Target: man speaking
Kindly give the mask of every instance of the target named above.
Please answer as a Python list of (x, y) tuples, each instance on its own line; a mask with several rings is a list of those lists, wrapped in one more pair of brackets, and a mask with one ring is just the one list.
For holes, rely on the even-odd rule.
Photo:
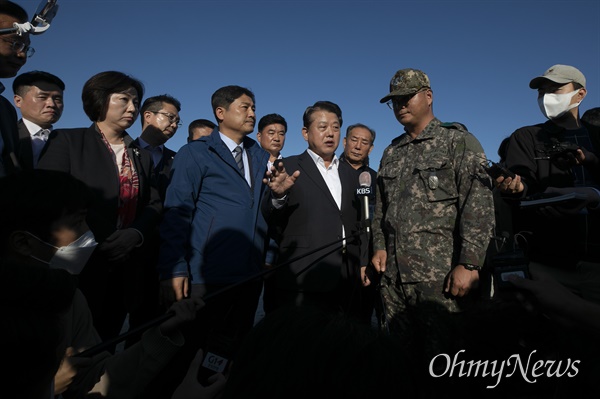
[(339, 145), (342, 122), (342, 112), (338, 105), (328, 101), (319, 101), (305, 110), (302, 133), (309, 146), (303, 154), (284, 158), (283, 163), (288, 174), (300, 170), (300, 175), (293, 186), (282, 200), (282, 206), (273, 208), (271, 223), (277, 229), (280, 253), (279, 264), (290, 263), (285, 267), (278, 268), (267, 283), (272, 285), (274, 295), (264, 304), (268, 313), (282, 306), (314, 306), (335, 312), (341, 311), (360, 318), (362, 288), (359, 269), (367, 265), (367, 241), (360, 232), (361, 206), (355, 192), (359, 186), (356, 171), (346, 163), (340, 163), (335, 153)]

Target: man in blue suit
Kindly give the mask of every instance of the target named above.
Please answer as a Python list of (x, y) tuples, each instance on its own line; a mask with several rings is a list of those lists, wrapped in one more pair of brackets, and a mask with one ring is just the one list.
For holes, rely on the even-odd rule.
[[(235, 283), (260, 271), (267, 225), (259, 209), (266, 187), (262, 182), (269, 156), (254, 140), (247, 137), (254, 129), (256, 119), (253, 93), (243, 87), (227, 86), (216, 91), (212, 97), (213, 110), (219, 124), (210, 136), (203, 137), (182, 147), (174, 160), (171, 179), (166, 195), (164, 220), (161, 227), (162, 244), (159, 267), (163, 296), (168, 302), (181, 299), (202, 286), (218, 285), (222, 286)], [(233, 150), (241, 146), (243, 171), (237, 165)]]
[[(254, 95), (250, 90), (236, 85), (219, 88), (212, 96), (211, 102), (218, 126), (210, 135), (191, 142), (180, 149), (174, 160), (170, 184), (166, 194), (164, 218), (161, 227), (162, 243), (158, 269), (163, 300), (168, 303), (193, 295), (205, 296), (247, 279), (261, 271), (267, 237), (267, 223), (261, 211), (261, 204), (270, 186), (274, 198), (282, 197), (298, 175), (288, 177), (283, 171), (264, 179), (269, 154), (260, 147), (257, 142), (247, 137), (254, 129), (256, 121)], [(252, 328), (263, 281), (259, 278), (215, 296), (198, 316), (198, 322), (191, 326), (186, 338), (186, 346), (203, 348), (207, 358), (217, 359), (222, 368), (212, 371), (222, 371), (232, 358), (243, 336)], [(189, 356), (186, 360), (176, 362), (188, 364), (196, 350), (182, 350), (182, 356)]]

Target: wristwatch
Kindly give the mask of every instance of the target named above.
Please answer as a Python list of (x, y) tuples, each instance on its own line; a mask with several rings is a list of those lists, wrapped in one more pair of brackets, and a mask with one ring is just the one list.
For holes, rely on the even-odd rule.
[(481, 270), (481, 266), (465, 263), (466, 264), (462, 264), (465, 269), (470, 271), (474, 271), (475, 270), (479, 271)]

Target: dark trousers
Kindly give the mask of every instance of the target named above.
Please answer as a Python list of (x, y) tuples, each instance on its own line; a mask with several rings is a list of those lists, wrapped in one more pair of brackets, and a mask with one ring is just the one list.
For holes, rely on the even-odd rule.
[[(157, 262), (159, 254), (159, 241), (157, 236), (156, 239), (148, 242), (149, 246), (144, 246), (140, 252), (140, 258), (132, 271), (130, 281), (128, 285), (128, 290), (130, 297), (128, 301), (129, 325), (130, 330), (134, 329), (160, 316), (165, 313), (166, 309), (161, 307), (159, 303), (159, 279), (157, 269)], [(142, 333), (130, 336), (126, 341), (125, 348), (129, 347), (140, 340)]]
[[(109, 261), (96, 250), (79, 276), (79, 287), (86, 299), (93, 318), (94, 326), (103, 342), (119, 335), (127, 315), (126, 296), (125, 292), (127, 285), (127, 271), (131, 266), (131, 260), (118, 263)], [(111, 347), (110, 351), (114, 352), (115, 347)]]
[[(376, 293), (373, 287), (362, 287), (360, 280), (360, 270), (357, 269), (356, 262), (350, 262), (344, 253), (340, 270), (340, 277), (336, 285), (327, 290), (308, 290), (300, 284), (294, 287), (279, 285), (276, 273), (281, 271), (275, 270), (265, 276), (265, 289), (263, 298), (265, 314), (269, 314), (279, 308), (286, 306), (307, 306), (316, 307), (329, 312), (342, 312), (355, 319), (366, 324), (370, 324), (373, 313)], [(344, 272), (341, 270), (349, 270)]]

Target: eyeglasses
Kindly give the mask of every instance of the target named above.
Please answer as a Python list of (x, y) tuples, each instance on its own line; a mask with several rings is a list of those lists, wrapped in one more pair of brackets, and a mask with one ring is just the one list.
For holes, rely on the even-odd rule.
[(29, 46), (22, 42), (9, 40), (4, 38), (0, 38), (3, 41), (11, 44), (11, 49), (17, 53), (23, 52), (27, 55), (25, 56), (30, 57), (35, 53), (35, 49)]
[(428, 88), (422, 88), (417, 91), (417, 92), (407, 95), (394, 97), (385, 103), (391, 110), (394, 110), (394, 103), (399, 104), (405, 104), (409, 102), (413, 97), (419, 93), (430, 89)]
[(170, 113), (159, 111), (149, 111), (156, 114), (160, 114), (166, 116), (168, 119), (170, 124), (174, 124), (174, 123), (179, 127), (183, 126), (182, 125), (182, 123), (180, 119), (175, 115)]

